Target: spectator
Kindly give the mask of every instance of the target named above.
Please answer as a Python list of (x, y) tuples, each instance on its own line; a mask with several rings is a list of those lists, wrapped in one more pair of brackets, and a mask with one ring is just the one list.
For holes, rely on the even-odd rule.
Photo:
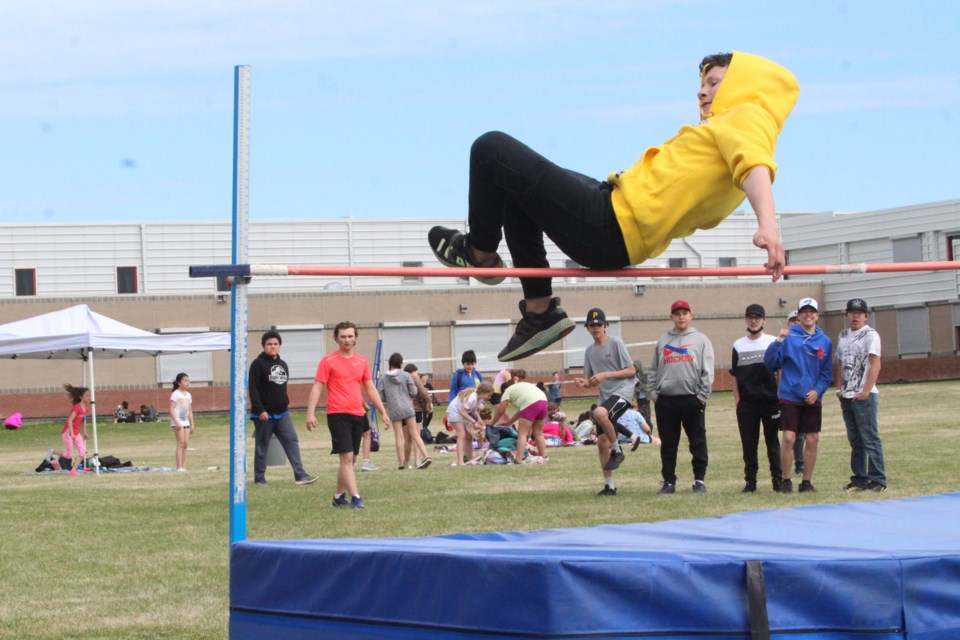
[(137, 422), (137, 414), (129, 410), (129, 403), (124, 399), (114, 410), (115, 423), (133, 423)]
[[(335, 491), (332, 501), (332, 507), (350, 506), (354, 509), (364, 509), (365, 505), (359, 493), (354, 470), (355, 457), (359, 454), (364, 430), (368, 425), (363, 399), (363, 391), (379, 411), (385, 425), (390, 423), (390, 419), (372, 380), (369, 362), (355, 350), (358, 332), (355, 324), (344, 320), (335, 326), (333, 334), (338, 346), (337, 350), (323, 357), (319, 363), (314, 383), (308, 398), (306, 424), (308, 430), (313, 431), (317, 426), (316, 409), (325, 388), (328, 392), (327, 403), (327, 422), (332, 441), (331, 455), (338, 454), (339, 464)], [(348, 502), (347, 493), (352, 497)]]
[(767, 348), (775, 338), (764, 332), (765, 310), (761, 304), (751, 304), (746, 308), (745, 317), (747, 335), (736, 340), (733, 345), (731, 374), (733, 378), (732, 389), (743, 455), (745, 484), (742, 493), (752, 493), (756, 491), (759, 466), (757, 450), (762, 427), (773, 489), (777, 493), (782, 485), (779, 436), (779, 418), (778, 383), (776, 374), (764, 365), (763, 358)]
[[(414, 400), (420, 393), (411, 375), (403, 369), (403, 359), (401, 353), (392, 353), (388, 361), (388, 370), (378, 380), (378, 389), (394, 427), (396, 450), (400, 470), (411, 468), (410, 457), (414, 453), (418, 454), (415, 462), (417, 470), (427, 468), (431, 463), (431, 459), (428, 455), (415, 418)], [(416, 449), (416, 453), (411, 450), (411, 446)]]
[(584, 354), (583, 377), (575, 378), (575, 384), (580, 388), (599, 387), (599, 405), (593, 410), (592, 419), (596, 427), (599, 460), (605, 485), (597, 495), (612, 498), (617, 494), (613, 473), (621, 464), (625, 458), (618, 441), (615, 427), (619, 418), (629, 406), (635, 371), (627, 349), (620, 339), (607, 333), (608, 324), (603, 310), (594, 307), (587, 314), (585, 325), (594, 342), (587, 347)]
[(185, 459), (188, 448), (190, 435), (196, 428), (192, 411), (192, 396), (189, 391), (190, 379), (186, 373), (182, 372), (177, 374), (173, 385), (173, 389), (169, 403), (169, 411), (171, 426), (177, 442), (175, 454), (176, 468), (177, 472), (186, 472)]
[(799, 324), (783, 329), (776, 340), (769, 345), (764, 356), (765, 365), (772, 370), (781, 369), (779, 399), (781, 412), (780, 427), (782, 435), (781, 452), (781, 466), (784, 475), (780, 493), (791, 493), (793, 489), (790, 474), (795, 439), (803, 437), (805, 444), (803, 478), (799, 488), (799, 492), (816, 492), (811, 480), (817, 456), (819, 436), (822, 422), (822, 397), (832, 381), (831, 353), (833, 344), (817, 325), (819, 314), (817, 300), (803, 297), (798, 304)]
[(448, 398), (448, 402), (452, 402), (455, 397), (462, 391), (467, 388), (475, 389), (483, 380), (482, 374), (476, 370), (477, 358), (473, 350), (467, 350), (463, 352), (461, 360), (462, 368), (455, 371), (451, 380)]
[(262, 351), (250, 365), (248, 379), (251, 418), (254, 423), (255, 454), (254, 459), (254, 484), (266, 485), (267, 454), (272, 437), (276, 436), (291, 466), (296, 484), (305, 485), (316, 482), (318, 478), (306, 472), (302, 464), (299, 441), (289, 410), (289, 399), (287, 389), (289, 370), (287, 363), (280, 357), (282, 338), (279, 332), (272, 330), (264, 333), (261, 338)]
[(708, 464), (708, 453), (705, 424), (705, 407), (711, 391), (714, 378), (714, 351), (709, 338), (690, 326), (693, 316), (690, 305), (681, 299), (671, 305), (672, 328), (659, 339), (648, 375), (648, 391), (653, 401), (661, 440), (661, 459), (663, 483), (658, 493), (662, 495), (675, 493), (677, 453), (682, 429), (686, 433), (692, 458), (694, 478), (692, 489), (695, 493), (706, 493), (705, 476)]
[(859, 491), (884, 492), (887, 487), (883, 449), (878, 426), (878, 403), (879, 395), (876, 383), (881, 367), (881, 336), (868, 324), (869, 310), (866, 302), (860, 298), (852, 298), (846, 304), (846, 320), (849, 326), (840, 333), (838, 341), (837, 358), (840, 364), (841, 382), (838, 394), (848, 437), (851, 447), (851, 481), (843, 488), (847, 491)]
[(551, 382), (547, 384), (547, 393), (549, 401), (559, 406), (562, 404), (562, 386), (559, 373), (555, 371), (552, 375)]

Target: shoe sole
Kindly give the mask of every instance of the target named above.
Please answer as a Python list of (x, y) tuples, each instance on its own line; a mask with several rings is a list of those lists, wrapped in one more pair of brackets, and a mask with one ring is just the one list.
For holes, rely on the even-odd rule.
[(499, 362), (509, 362), (524, 359), (540, 351), (560, 340), (572, 332), (576, 327), (576, 323), (569, 318), (565, 318), (550, 327), (535, 334), (522, 345), (510, 352), (501, 352), (498, 356)]
[[(438, 261), (445, 266), (456, 268), (479, 268), (469, 263), (461, 264), (446, 259), (443, 254), (446, 247), (446, 239), (441, 239), (440, 243), (436, 248), (431, 243), (431, 248)], [(502, 276), (486, 277), (474, 277), (474, 279), (483, 284), (491, 286), (497, 285), (501, 283), (506, 279)], [(498, 263), (493, 268), (503, 268), (503, 261), (498, 256)]]
[(611, 457), (608, 461), (604, 467), (604, 471), (614, 471), (618, 469), (621, 465), (625, 458), (622, 454), (619, 458), (615, 458)]
[(423, 461), (415, 468), (420, 469), (424, 469), (428, 467), (429, 467), (432, 462), (432, 460), (431, 459), (427, 459)]
[(297, 480), (296, 483), (298, 485), (308, 485), (313, 483), (317, 481), (319, 477), (310, 477), (312, 478)]

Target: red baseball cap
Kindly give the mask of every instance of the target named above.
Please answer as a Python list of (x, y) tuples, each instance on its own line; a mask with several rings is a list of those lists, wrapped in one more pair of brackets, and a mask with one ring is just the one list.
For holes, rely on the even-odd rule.
[(672, 304), (671, 309), (671, 314), (675, 312), (679, 309), (684, 309), (691, 312), (691, 307), (686, 301), (682, 300), (677, 300)]

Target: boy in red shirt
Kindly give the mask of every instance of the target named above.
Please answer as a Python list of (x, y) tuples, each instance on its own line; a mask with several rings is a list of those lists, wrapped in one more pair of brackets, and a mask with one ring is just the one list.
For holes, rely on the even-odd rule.
[[(357, 510), (365, 507), (358, 491), (354, 470), (355, 456), (359, 454), (366, 417), (361, 390), (365, 391), (367, 396), (379, 411), (385, 424), (390, 425), (390, 420), (372, 380), (371, 371), (368, 360), (354, 351), (358, 332), (355, 324), (345, 321), (337, 324), (334, 330), (334, 337), (338, 345), (338, 350), (321, 358), (308, 400), (306, 426), (311, 431), (317, 427), (316, 408), (325, 387), (328, 391), (327, 404), (327, 420), (333, 444), (331, 453), (339, 454), (339, 468), (335, 492), (332, 502), (333, 507), (350, 506)], [(352, 496), (349, 504), (346, 496), (347, 492)]]

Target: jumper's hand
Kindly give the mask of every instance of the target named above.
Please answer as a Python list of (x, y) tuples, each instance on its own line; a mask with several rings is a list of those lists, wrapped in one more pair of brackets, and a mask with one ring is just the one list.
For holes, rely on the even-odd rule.
[(773, 281), (777, 281), (783, 274), (785, 263), (785, 255), (784, 248), (774, 229), (772, 233), (760, 228), (755, 234), (753, 240), (753, 244), (757, 247), (767, 251), (767, 261), (764, 266), (771, 275)]

